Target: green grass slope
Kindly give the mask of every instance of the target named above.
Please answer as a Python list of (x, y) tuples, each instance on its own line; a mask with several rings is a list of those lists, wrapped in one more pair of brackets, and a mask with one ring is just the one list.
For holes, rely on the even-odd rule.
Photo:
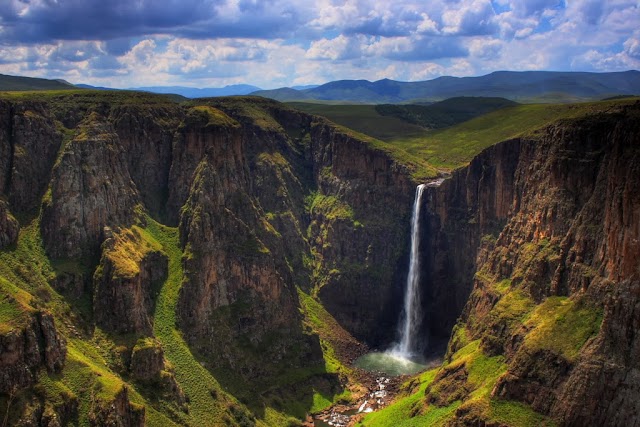
[(411, 137), (417, 137), (423, 134), (425, 130), (420, 126), (393, 115), (382, 115), (378, 110), (377, 106), (371, 105), (340, 105), (300, 102), (289, 102), (287, 105), (304, 112), (324, 117), (336, 123), (359, 132), (384, 141), (400, 137), (410, 138)]
[(375, 108), (378, 113), (384, 116), (392, 116), (427, 129), (438, 129), (448, 127), (503, 108), (517, 105), (517, 103), (504, 98), (466, 97), (457, 97), (427, 105), (418, 105), (414, 104), (404, 105), (385, 104), (377, 105)]
[(0, 74), (0, 91), (23, 91), (46, 90), (68, 90), (77, 89), (76, 87), (66, 81), (58, 80), (52, 80), (40, 78), (35, 78)]
[(575, 118), (612, 110), (624, 105), (637, 102), (638, 98), (629, 98), (621, 100), (604, 101), (574, 104), (529, 104), (503, 108), (448, 128), (424, 132), (422, 136), (412, 137), (399, 136), (388, 142), (414, 156), (422, 159), (440, 170), (450, 170), (463, 166), (484, 149), (501, 141), (523, 136), (534, 136), (536, 131), (558, 120)]

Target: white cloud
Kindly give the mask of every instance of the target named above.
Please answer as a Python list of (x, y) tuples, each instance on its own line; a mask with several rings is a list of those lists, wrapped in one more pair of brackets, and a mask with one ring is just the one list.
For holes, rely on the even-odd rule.
[[(496, 0), (492, 3), (488, 0), (401, 0), (394, 2), (381, 2), (377, 0), (319, 0), (315, 2), (276, 0), (261, 2), (250, 0), (185, 0), (196, 8), (197, 14), (173, 2), (164, 10), (149, 6), (156, 0), (140, 0), (144, 14), (138, 12), (134, 37), (118, 31), (117, 39), (100, 36), (112, 30), (89, 31), (95, 20), (70, 29), (57, 28), (53, 19), (34, 36), (21, 42), (6, 39), (8, 30), (29, 33), (18, 25), (26, 17), (48, 20), (43, 11), (53, 8), (58, 3), (42, 0), (31, 1), (7, 0), (7, 7), (0, 12), (0, 72), (67, 79), (72, 81), (119, 87), (164, 84), (177, 84), (202, 87), (239, 83), (249, 83), (265, 87), (315, 83), (348, 78), (419, 80), (444, 75), (476, 75), (501, 69), (618, 70), (640, 67), (640, 3), (636, 0)], [(56, 10), (55, 19), (77, 15), (66, 2), (67, 9)], [(97, 9), (98, 0), (86, 0), (78, 10), (83, 11)], [(100, 3), (110, 17), (114, 11), (112, 3)], [(113, 0), (127, 11), (133, 6), (123, 0)]]
[(345, 60), (360, 57), (362, 53), (361, 43), (366, 43), (362, 37), (352, 36), (354, 37), (349, 37), (342, 35), (340, 35), (333, 39), (322, 39), (312, 42), (309, 49), (307, 51), (305, 57), (309, 59)]
[(464, 35), (484, 35), (494, 33), (498, 28), (496, 24), (494, 10), (489, 0), (471, 0), (473, 1), (461, 2), (457, 8), (452, 8), (447, 10), (443, 13), (442, 18), (444, 24), (443, 33), (455, 35), (457, 34)]
[(628, 56), (640, 60), (640, 38), (637, 36), (628, 39), (623, 43), (624, 49), (624, 53)]

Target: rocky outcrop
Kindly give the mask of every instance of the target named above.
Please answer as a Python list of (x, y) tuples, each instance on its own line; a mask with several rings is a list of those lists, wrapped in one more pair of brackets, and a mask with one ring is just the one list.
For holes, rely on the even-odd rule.
[(57, 129), (55, 121), (46, 105), (42, 103), (30, 101), (12, 101), (2, 100), (0, 104), (0, 194), (4, 194), (9, 202), (14, 213), (31, 213), (38, 207), (49, 182), (52, 168), (62, 141), (62, 133)]
[(94, 113), (83, 122), (72, 141), (67, 144), (58, 165), (54, 168), (51, 186), (51, 196), (45, 199), (42, 217), (42, 233), (47, 253), (54, 258), (73, 258), (90, 257), (97, 254), (104, 237), (102, 229), (106, 226), (129, 226), (134, 223), (135, 215), (134, 208), (139, 201), (138, 193), (129, 174), (119, 139), (112, 126), (101, 117)]
[(131, 363), (130, 367), (131, 375), (136, 379), (142, 381), (148, 381), (159, 376), (161, 372), (165, 367), (164, 355), (161, 344), (156, 339), (146, 338), (148, 339), (139, 340), (132, 350)]
[(27, 212), (37, 209), (50, 181), (51, 171), (62, 142), (63, 136), (61, 132), (57, 130), (54, 118), (44, 104), (31, 102), (27, 103), (14, 103), (12, 111), (12, 149), (11, 174), (9, 180), (8, 197), (14, 212)]
[(169, 364), (164, 357), (164, 352), (161, 343), (152, 337), (138, 340), (132, 351), (131, 358), (130, 371), (131, 375), (135, 380), (153, 387), (162, 394), (164, 398), (182, 405), (186, 404), (186, 398), (180, 386), (176, 380), (173, 372)]
[(52, 373), (60, 371), (64, 365), (66, 354), (66, 344), (64, 339), (55, 328), (53, 317), (48, 312), (36, 312), (30, 316), (23, 327), (13, 329), (0, 335), (0, 393), (11, 393), (36, 383), (38, 371), (43, 368)]
[(0, 249), (5, 247), (13, 243), (17, 240), (19, 232), (19, 225), (17, 221), (9, 211), (7, 205), (4, 201), (0, 200)]
[[(183, 115), (182, 110), (177, 105), (165, 105), (151, 106), (117, 105), (111, 109), (109, 121), (113, 124), (114, 129), (118, 136), (127, 161), (129, 173), (139, 191), (141, 200), (145, 207), (155, 216), (165, 214), (165, 205), (169, 192), (169, 173), (172, 163), (172, 147), (174, 135)], [(172, 211), (172, 217), (175, 221), (180, 205)]]
[(99, 266), (94, 275), (94, 294), (93, 309), (96, 323), (109, 332), (121, 334), (131, 334), (148, 336), (152, 335), (152, 316), (155, 298), (154, 291), (157, 284), (167, 277), (168, 258), (161, 250), (160, 245), (149, 237), (138, 227), (114, 232), (108, 229), (105, 233), (106, 240), (103, 245), (103, 252)]
[(166, 210), (168, 221), (177, 225), (180, 214), (180, 209), (186, 204), (195, 176), (195, 172), (208, 151), (220, 147), (229, 146), (240, 137), (239, 126), (236, 122), (221, 111), (209, 106), (193, 107), (187, 113), (182, 124), (178, 128), (173, 143), (171, 168), (169, 174), (169, 192)]
[(89, 424), (96, 427), (101, 426), (133, 427), (137, 426), (141, 427), (145, 425), (145, 407), (129, 402), (128, 393), (128, 389), (125, 385), (115, 396), (113, 400), (109, 401), (95, 400), (92, 403), (89, 414)]
[(0, 193), (7, 194), (9, 190), (10, 177), (11, 173), (13, 154), (12, 133), (13, 135), (13, 115), (12, 113), (13, 107), (11, 102), (6, 100), (0, 100)]

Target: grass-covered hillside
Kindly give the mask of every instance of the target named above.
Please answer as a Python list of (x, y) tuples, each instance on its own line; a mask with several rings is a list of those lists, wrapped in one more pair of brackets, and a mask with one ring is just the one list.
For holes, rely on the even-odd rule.
[(35, 78), (19, 76), (6, 75), (0, 74), (0, 91), (22, 91), (45, 90), (72, 90), (77, 88), (66, 81), (60, 80), (54, 80), (39, 78)]

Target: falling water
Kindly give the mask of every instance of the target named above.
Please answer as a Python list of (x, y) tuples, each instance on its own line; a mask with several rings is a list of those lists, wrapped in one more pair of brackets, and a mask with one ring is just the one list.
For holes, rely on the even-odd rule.
[(419, 245), (420, 229), (420, 219), (421, 199), (425, 185), (421, 184), (416, 189), (411, 226), (411, 246), (409, 272), (406, 284), (406, 290), (404, 302), (404, 309), (400, 332), (400, 342), (395, 345), (392, 351), (405, 358), (415, 357), (415, 354), (418, 348), (417, 336), (420, 328), (421, 312), (421, 307), (419, 287), (420, 277)]

